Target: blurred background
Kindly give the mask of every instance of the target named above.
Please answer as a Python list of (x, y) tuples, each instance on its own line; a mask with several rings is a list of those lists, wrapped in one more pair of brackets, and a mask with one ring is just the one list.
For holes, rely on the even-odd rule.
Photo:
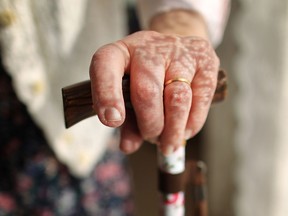
[(221, 60), (222, 67), (226, 69), (229, 79), (229, 95), (225, 102), (214, 107), (211, 111), (205, 130), (205, 149), (204, 153), (209, 167), (209, 188), (210, 212), (212, 216), (283, 216), (288, 215), (288, 158), (288, 133), (287, 129), (288, 119), (288, 46), (287, 42), (288, 30), (288, 0), (278, 0), (274, 1), (264, 0), (260, 2), (245, 0), (233, 0), (230, 18), (222, 44), (217, 50)]

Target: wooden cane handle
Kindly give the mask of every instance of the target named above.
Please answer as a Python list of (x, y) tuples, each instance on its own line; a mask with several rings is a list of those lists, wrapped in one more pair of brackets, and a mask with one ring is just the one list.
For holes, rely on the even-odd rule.
[[(81, 121), (89, 117), (93, 116), (97, 114), (94, 110), (92, 106), (91, 82), (89, 80), (82, 82), (62, 88), (62, 93), (64, 112), (64, 117), (66, 129)], [(226, 75), (223, 70), (219, 70), (216, 90), (213, 99), (213, 103), (222, 101), (226, 97), (227, 81)], [(126, 107), (131, 107), (130, 100), (130, 83), (129, 76), (125, 75), (122, 80), (122, 87), (125, 104)]]

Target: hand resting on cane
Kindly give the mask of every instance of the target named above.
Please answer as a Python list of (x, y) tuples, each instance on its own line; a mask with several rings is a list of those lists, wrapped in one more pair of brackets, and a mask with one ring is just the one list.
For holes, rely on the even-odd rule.
[[(144, 139), (158, 144), (164, 154), (170, 154), (183, 144), (183, 140), (193, 137), (202, 127), (206, 119), (216, 86), (219, 66), (219, 60), (208, 38), (205, 23), (200, 15), (190, 12), (180, 10), (173, 13), (166, 13), (156, 16), (151, 23), (151, 31), (141, 31), (128, 36), (114, 43), (108, 44), (97, 50), (93, 56), (90, 67), (90, 74), (92, 89), (93, 106), (97, 113), (100, 120), (104, 125), (112, 127), (121, 127), (121, 136), (120, 149), (127, 153), (132, 153), (139, 148)], [(121, 88), (122, 78), (125, 72), (130, 74), (130, 81), (131, 101), (134, 111), (125, 110), (123, 97)]]

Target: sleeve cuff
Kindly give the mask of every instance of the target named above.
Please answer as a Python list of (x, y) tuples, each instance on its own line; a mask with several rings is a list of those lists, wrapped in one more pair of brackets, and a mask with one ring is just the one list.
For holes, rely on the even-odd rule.
[(192, 10), (196, 11), (202, 15), (207, 24), (208, 32), (212, 43), (216, 48), (222, 40), (222, 39), (225, 28), (230, 10), (230, 0), (138, 0), (138, 10), (140, 23), (143, 29), (148, 29), (150, 20), (154, 16), (159, 13), (166, 12), (175, 9), (179, 9)]

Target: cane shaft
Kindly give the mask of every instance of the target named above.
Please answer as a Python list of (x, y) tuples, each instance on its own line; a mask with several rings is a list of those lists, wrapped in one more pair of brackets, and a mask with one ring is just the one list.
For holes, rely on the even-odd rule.
[(185, 206), (184, 193), (185, 187), (184, 182), (185, 160), (185, 146), (181, 146), (175, 151), (169, 155), (163, 155), (159, 149), (158, 154), (158, 159), (159, 179), (158, 184), (159, 182), (159, 190), (161, 194), (162, 203), (161, 206), (161, 216), (184, 216), (185, 212)]

